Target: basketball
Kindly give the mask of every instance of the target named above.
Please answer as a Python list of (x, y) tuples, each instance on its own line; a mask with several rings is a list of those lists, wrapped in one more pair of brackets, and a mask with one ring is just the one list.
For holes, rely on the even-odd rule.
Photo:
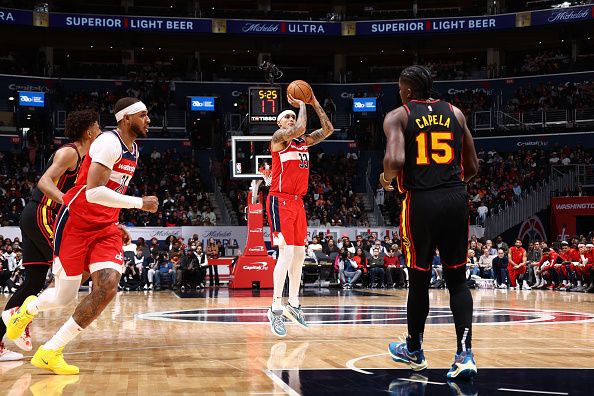
[(306, 82), (302, 80), (295, 80), (289, 84), (287, 89), (287, 93), (296, 99), (303, 101), (307, 103), (312, 99), (313, 93), (311, 86)]

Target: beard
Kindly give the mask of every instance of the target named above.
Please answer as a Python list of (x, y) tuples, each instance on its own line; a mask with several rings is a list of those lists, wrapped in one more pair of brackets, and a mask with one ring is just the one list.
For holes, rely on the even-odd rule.
[(135, 134), (136, 137), (146, 137), (147, 135), (147, 133), (145, 133), (144, 128), (141, 127), (135, 124), (131, 124), (131, 128), (130, 126), (131, 131)]

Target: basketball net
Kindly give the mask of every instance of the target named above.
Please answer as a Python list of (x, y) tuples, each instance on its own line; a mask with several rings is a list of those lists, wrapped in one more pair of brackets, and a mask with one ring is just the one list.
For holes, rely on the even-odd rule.
[(258, 169), (258, 171), (262, 176), (262, 180), (252, 180), (251, 186), (252, 198), (252, 204), (255, 204), (257, 201), (259, 185), (264, 181), (265, 186), (269, 187), (272, 182), (272, 170), (266, 162), (263, 166)]

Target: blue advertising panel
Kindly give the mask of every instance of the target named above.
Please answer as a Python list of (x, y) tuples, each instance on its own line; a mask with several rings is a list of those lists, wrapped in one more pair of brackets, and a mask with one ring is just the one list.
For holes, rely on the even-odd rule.
[(581, 6), (583, 7), (560, 8), (548, 10), (534, 11), (531, 14), (531, 25), (542, 25), (569, 22), (578, 22), (592, 19), (593, 10), (593, 6)]
[(73, 14), (61, 13), (50, 13), (50, 26), (61, 28), (98, 29), (147, 31), (182, 32), (195, 32), (210, 33), (212, 29), (212, 21), (208, 19), (170, 18), (148, 17), (126, 17), (107, 15)]
[(574, 133), (542, 134), (536, 135), (522, 135), (502, 137), (475, 137), (474, 142), (477, 151), (485, 150), (486, 151), (493, 150), (499, 152), (513, 152), (523, 147), (529, 149), (557, 150), (566, 145), (571, 147), (579, 145), (586, 149), (594, 148), (594, 133), (590, 132), (576, 132)]
[(32, 25), (33, 21), (33, 12), (31, 11), (20, 10), (4, 8), (0, 8), (0, 24), (19, 25)]
[(328, 22), (300, 21), (278, 21), (256, 20), (227, 20), (226, 29), (227, 33), (236, 34), (277, 35), (292, 35), (315, 36), (337, 36), (341, 35), (341, 24)]
[(195, 96), (190, 98), (190, 111), (215, 111), (215, 97), (209, 97)]
[(45, 93), (43, 92), (19, 91), (19, 105), (27, 107), (45, 107)]
[(453, 18), (420, 19), (400, 20), (366, 21), (356, 23), (356, 35), (393, 35), (408, 34), (431, 33), (441, 33), (475, 31), (484, 31), (511, 28), (515, 27), (516, 23), (516, 18), (515, 14), (503, 14), (505, 15), (484, 16)]
[(375, 112), (377, 108), (377, 98), (373, 97), (367, 97), (365, 98), (353, 98), (353, 109), (352, 107), (353, 112)]

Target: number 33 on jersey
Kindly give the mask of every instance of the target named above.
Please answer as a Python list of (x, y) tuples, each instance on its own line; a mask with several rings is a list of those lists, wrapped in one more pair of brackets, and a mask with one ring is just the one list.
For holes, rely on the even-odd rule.
[(302, 197), (307, 193), (310, 167), (308, 147), (304, 138), (300, 137), (292, 140), (283, 150), (272, 153), (273, 158), (272, 165), (272, 182), (270, 192), (274, 192), (294, 195)]

